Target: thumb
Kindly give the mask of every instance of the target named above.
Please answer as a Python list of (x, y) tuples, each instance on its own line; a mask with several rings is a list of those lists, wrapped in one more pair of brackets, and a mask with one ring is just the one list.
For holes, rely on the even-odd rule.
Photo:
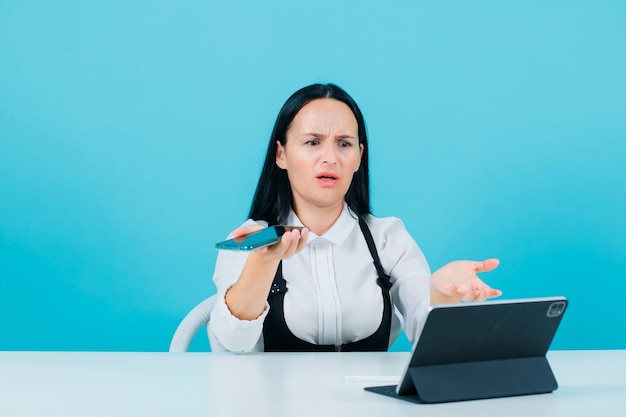
[(263, 229), (264, 227), (260, 225), (253, 224), (251, 225), (245, 226), (241, 226), (233, 231), (232, 230), (231, 234), (234, 238), (242, 236), (245, 236), (252, 233)]
[(494, 258), (490, 258), (481, 262), (476, 262), (474, 268), (476, 272), (476, 273), (483, 272), (487, 272), (492, 270), (496, 268), (500, 263), (499, 259)]

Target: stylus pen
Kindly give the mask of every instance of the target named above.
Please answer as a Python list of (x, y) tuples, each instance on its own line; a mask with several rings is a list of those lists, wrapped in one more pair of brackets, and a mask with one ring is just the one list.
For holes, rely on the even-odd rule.
[(349, 375), (345, 377), (345, 381), (354, 382), (398, 382), (400, 378), (397, 376), (369, 376), (353, 375)]

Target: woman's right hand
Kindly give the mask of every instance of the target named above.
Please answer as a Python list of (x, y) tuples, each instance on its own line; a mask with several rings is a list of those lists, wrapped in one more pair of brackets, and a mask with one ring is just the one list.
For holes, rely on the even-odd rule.
[[(263, 313), (267, 297), (279, 263), (282, 259), (286, 259), (303, 249), (308, 238), (309, 228), (303, 228), (302, 230), (296, 229), (284, 233), (279, 243), (254, 250), (248, 256), (241, 273), (236, 283), (228, 289), (225, 295), (225, 301), (231, 313), (241, 320), (253, 320), (257, 318)], [(235, 229), (232, 234), (235, 238), (264, 228), (257, 225), (252, 225)]]
[[(273, 245), (260, 248), (253, 251), (256, 254), (267, 260), (280, 260), (289, 258), (303, 249), (308, 239), (309, 229), (305, 227), (301, 229), (296, 228), (283, 234), (279, 243)], [(249, 226), (243, 226), (236, 229), (232, 232), (234, 238), (255, 232), (264, 228), (263, 226), (257, 225), (251, 225)]]

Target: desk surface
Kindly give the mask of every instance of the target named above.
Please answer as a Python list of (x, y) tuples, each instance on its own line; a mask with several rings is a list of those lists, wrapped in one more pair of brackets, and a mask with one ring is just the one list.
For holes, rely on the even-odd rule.
[(560, 386), (558, 390), (550, 394), (439, 404), (416, 404), (363, 391), (364, 386), (389, 384), (389, 381), (349, 382), (345, 376), (399, 376), (408, 358), (408, 353), (281, 353), (237, 354), (191, 353), (0, 352), (0, 416), (12, 417), (37, 416), (89, 417), (106, 416), (179, 416), (184, 417), (203, 416), (450, 416), (459, 413), (464, 416), (501, 416), (505, 413), (537, 417), (590, 415), (606, 417), (626, 415), (626, 350), (608, 351), (551, 351), (548, 357)]

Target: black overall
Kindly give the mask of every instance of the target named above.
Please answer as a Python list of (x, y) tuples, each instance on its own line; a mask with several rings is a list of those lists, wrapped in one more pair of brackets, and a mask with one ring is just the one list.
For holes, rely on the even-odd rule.
[(384, 272), (370, 231), (365, 221), (359, 217), (359, 224), (378, 273), (377, 283), (381, 289), (384, 304), (383, 317), (377, 330), (372, 334), (364, 339), (337, 346), (331, 345), (317, 345), (301, 340), (290, 331), (285, 320), (283, 308), (284, 296), (288, 288), (282, 274), (282, 261), (279, 265), (268, 298), (270, 309), (263, 324), (264, 348), (265, 352), (322, 351), (387, 351), (391, 327), (392, 309), (390, 291), (391, 285), (389, 276)]

